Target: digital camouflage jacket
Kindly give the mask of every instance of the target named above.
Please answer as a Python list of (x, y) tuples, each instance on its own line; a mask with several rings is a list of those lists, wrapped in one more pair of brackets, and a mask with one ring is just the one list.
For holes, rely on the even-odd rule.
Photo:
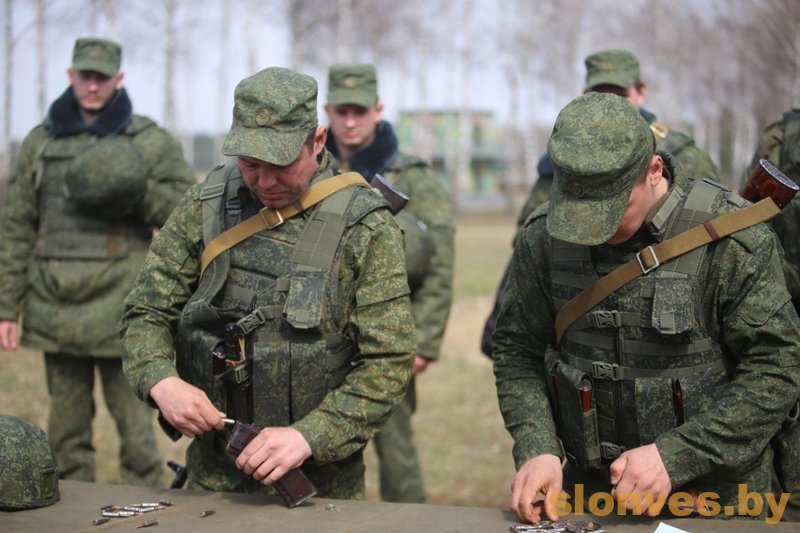
[[(772, 232), (761, 223), (707, 246), (693, 287), (685, 287), (686, 279), (676, 279), (676, 289), (691, 299), (705, 336), (724, 361), (731, 381), (713, 391), (712, 400), (653, 439), (675, 490), (684, 487), (715, 491), (720, 495), (719, 504), (735, 503), (737, 483), (747, 483), (750, 491), (770, 491), (770, 454), (766, 452), (770, 438), (777, 432), (797, 396), (800, 374), (800, 324), (783, 283), (778, 248)], [(512, 260), (511, 273), (493, 341), (494, 366), (500, 406), (507, 428), (515, 440), (514, 457), (517, 468), (539, 454), (563, 455), (558, 433), (569, 429), (556, 427), (547, 391), (551, 378), (545, 370), (545, 352), (555, 344), (554, 320), (558, 308), (565, 302), (552, 293), (555, 267), (552, 262), (554, 244), (546, 230), (547, 203), (534, 212), (520, 232)], [(657, 224), (649, 217), (633, 245), (632, 241), (618, 246), (600, 245), (589, 250), (593, 268), (601, 275), (632, 258), (634, 252), (663, 238), (676, 213), (674, 202), (671, 213)], [(672, 168), (674, 179), (669, 192), (683, 198), (691, 187), (691, 181)], [(636, 346), (646, 347), (646, 342), (620, 342), (616, 347), (619, 357), (637, 358)], [(722, 193), (712, 206), (716, 216), (737, 209)], [(620, 336), (636, 335), (636, 328), (624, 321), (607, 326), (620, 328)], [(660, 280), (657, 293), (668, 296), (671, 284), (669, 277)], [(657, 303), (651, 299), (652, 315), (642, 317), (658, 325)], [(612, 295), (592, 311), (617, 305), (616, 295)], [(675, 332), (676, 339), (687, 342), (686, 332)], [(664, 413), (656, 409), (650, 416), (663, 417)], [(642, 413), (625, 413), (624, 417), (639, 417)], [(640, 297), (654, 297), (645, 290)], [(639, 394), (637, 389), (624, 394)]]
[[(82, 122), (70, 87), (51, 107), (47, 120), (32, 130), (23, 141), (15, 167), (9, 181), (4, 205), (0, 213), (0, 318), (11, 320), (23, 317), (22, 344), (49, 352), (106, 357), (122, 357), (116, 326), (122, 314), (123, 302), (143, 261), (153, 230), (164, 223), (181, 195), (196, 179), (184, 159), (181, 147), (175, 139), (149, 119), (132, 114), (130, 101), (123, 89), (117, 92), (95, 123), (88, 127)], [(77, 176), (79, 183), (90, 183), (94, 180), (112, 180), (124, 174), (126, 179), (140, 178), (143, 182), (138, 202), (119, 194), (107, 200), (113, 208), (106, 211), (79, 206), (66, 192), (65, 181), (77, 168), (86, 175)], [(102, 161), (102, 155), (87, 167), (81, 156), (110, 138), (130, 147), (133, 158)], [(129, 164), (133, 159), (137, 164), (136, 176), (130, 174)], [(125, 214), (109, 216), (108, 211)]]
[[(348, 372), (336, 381), (332, 390), (328, 381), (303, 384), (304, 391), (310, 392), (315, 385), (321, 390), (317, 405), (302, 407), (302, 418), (296, 419), (290, 415), (295, 407), (291, 387), (281, 385), (262, 390), (257, 380), (252, 384), (257, 418), (263, 412), (266, 420), (278, 420), (281, 413), (289, 413), (286, 420), (305, 437), (312, 450), (314, 466), (327, 465), (331, 467), (312, 471), (312, 480), (327, 494), (352, 495), (363, 489), (363, 465), (359, 453), (390, 414), (407, 386), (414, 349), (413, 329), (402, 249), (402, 236), (389, 210), (379, 207), (349, 222), (336, 250), (330, 279), (324, 279), (326, 323), (338, 325), (338, 336), (348, 340)], [(187, 193), (154, 241), (143, 268), (126, 302), (126, 310), (120, 325), (125, 353), (123, 368), (137, 395), (145, 401), (152, 386), (166, 377), (179, 375), (176, 368), (176, 325), (182, 310), (196, 289), (199, 276), (199, 259), (203, 250), (202, 199), (203, 185), (197, 185)], [(236, 246), (247, 247), (251, 256), (253, 246), (263, 246), (263, 257), (273, 257), (285, 237), (296, 236), (315, 211), (315, 207), (305, 214), (288, 220), (276, 231), (265, 229)], [(282, 352), (260, 362), (266, 366), (254, 375), (276, 376), (287, 371)], [(290, 308), (272, 329), (292, 336), (293, 317), (303, 317), (304, 309)], [(232, 270), (237, 286), (266, 287), (265, 278), (256, 272), (249, 281), (246, 272)], [(326, 154), (315, 180), (323, 180), (332, 175), (330, 154)], [(254, 199), (242, 188), (243, 213), (253, 212)], [(355, 487), (336, 487), (337, 474)], [(316, 365), (299, 354), (292, 361)], [(312, 376), (301, 367), (290, 371)], [(342, 347), (332, 345), (327, 348), (333, 354)], [(308, 334), (298, 331), (293, 334), (299, 339)], [(310, 309), (320, 302), (308, 303)], [(265, 302), (274, 297), (265, 294)]]
[[(432, 246), (428, 266), (420, 284), (412, 286), (411, 301), (417, 335), (417, 352), (427, 358), (434, 360), (439, 358), (441, 343), (448, 320), (452, 299), (452, 291), (454, 252), (454, 224), (452, 206), (447, 191), (432, 174), (427, 164), (420, 158), (403, 153), (398, 150), (398, 141), (390, 124), (382, 120), (376, 128), (376, 138), (372, 145), (354, 154), (345, 162), (339, 164), (341, 171), (352, 169), (361, 173), (369, 179), (378, 172), (411, 198), (402, 211), (412, 215), (427, 227), (427, 234)], [(327, 146), (336, 157), (335, 139), (329, 130)]]

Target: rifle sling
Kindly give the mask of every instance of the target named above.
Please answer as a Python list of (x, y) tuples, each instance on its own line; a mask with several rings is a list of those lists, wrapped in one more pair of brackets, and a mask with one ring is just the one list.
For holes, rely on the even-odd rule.
[(635, 258), (599, 279), (565, 304), (559, 311), (555, 319), (556, 345), (560, 344), (563, 334), (576, 320), (617, 290), (629, 282), (653, 270), (662, 264), (711, 242), (716, 241), (731, 234), (769, 219), (779, 213), (779, 209), (772, 199), (768, 197), (743, 209), (712, 219), (653, 246), (649, 246), (637, 253)]
[(208, 244), (202, 254), (200, 262), (201, 266), (200, 275), (201, 278), (206, 268), (214, 259), (227, 250), (262, 230), (275, 228), (287, 220), (305, 211), (340, 190), (352, 186), (359, 186), (370, 188), (370, 186), (362, 176), (356, 172), (346, 172), (321, 181), (307, 189), (295, 202), (279, 209), (264, 207), (255, 215), (221, 233)]

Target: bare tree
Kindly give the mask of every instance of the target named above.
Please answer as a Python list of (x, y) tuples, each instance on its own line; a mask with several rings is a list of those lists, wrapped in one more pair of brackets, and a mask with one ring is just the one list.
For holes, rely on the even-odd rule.
[(216, 125), (219, 132), (225, 131), (230, 122), (230, 105), (228, 93), (229, 71), (230, 31), (230, 25), (226, 22), (231, 20), (232, 10), (231, 0), (221, 0), (221, 17), (224, 22), (219, 26), (220, 30), (219, 39), (219, 59), (217, 83), (217, 116)]
[(348, 62), (352, 61), (352, 37), (353, 31), (352, 16), (353, 0), (337, 0), (337, 7), (336, 55), (336, 62)]
[(176, 16), (177, 0), (164, 0), (164, 72), (164, 99), (163, 110), (164, 124), (167, 129), (174, 129), (176, 124), (175, 97), (174, 85), (175, 69), (176, 47)]
[(0, 177), (5, 183), (5, 174), (9, 166), (11, 155), (11, 119), (13, 88), (12, 81), (14, 43), (13, 34), (13, 24), (14, 0), (5, 0), (4, 10), (5, 16), (4, 33), (5, 31), (5, 49), (4, 54), (5, 60), (4, 77), (5, 81), (4, 86), (4, 113), (3, 136), (3, 148), (0, 152)]
[(44, 0), (37, 0), (36, 5), (36, 34), (37, 64), (37, 104), (39, 119), (45, 116), (47, 107), (46, 96), (46, 78), (47, 56), (45, 48), (46, 37), (45, 34), (45, 16), (46, 6)]

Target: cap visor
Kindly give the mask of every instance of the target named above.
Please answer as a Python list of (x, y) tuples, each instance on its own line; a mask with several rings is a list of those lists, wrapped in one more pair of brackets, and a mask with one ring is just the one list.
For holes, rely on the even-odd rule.
[(231, 129), (224, 142), (222, 149), (223, 154), (229, 156), (238, 156), (251, 157), (274, 165), (285, 166), (295, 162), (309, 134), (309, 129), (286, 132), (280, 132), (263, 128), (236, 127)]
[(327, 104), (330, 105), (355, 105), (367, 108), (372, 106), (377, 103), (374, 97), (367, 94), (359, 94), (358, 92), (350, 91), (334, 91), (329, 93)]
[(624, 77), (614, 73), (599, 73), (588, 79), (585, 90), (590, 90), (595, 87), (602, 85), (613, 85), (625, 89), (634, 85), (636, 80), (632, 78)]
[(613, 197), (595, 200), (578, 199), (563, 193), (557, 182), (553, 184), (546, 222), (548, 232), (552, 237), (571, 243), (585, 245), (596, 245), (604, 243), (614, 235), (618, 229), (627, 205), (631, 189), (627, 187)]
[(106, 76), (111, 77), (119, 71), (109, 68), (108, 62), (97, 62), (88, 60), (76, 62), (72, 67), (75, 72), (90, 71), (97, 72)]

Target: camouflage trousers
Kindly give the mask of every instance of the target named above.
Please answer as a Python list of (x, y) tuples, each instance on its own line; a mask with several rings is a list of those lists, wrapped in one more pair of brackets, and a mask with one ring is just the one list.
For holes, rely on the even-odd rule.
[[(191, 442), (186, 451), (186, 460), (188, 472), (187, 489), (222, 492), (261, 493), (275, 494), (275, 489), (270, 486), (263, 485), (237, 468), (234, 459), (224, 451), (225, 442), (221, 433), (209, 432)], [(327, 498), (363, 500), (365, 490), (363, 453), (360, 451), (343, 460), (318, 466), (309, 460), (302, 466), (302, 470), (318, 490), (318, 496)]]
[(153, 432), (154, 411), (136, 398), (122, 372), (121, 359), (78, 357), (65, 354), (45, 353), (45, 360), (47, 383), (50, 400), (48, 435), (55, 451), (61, 478), (82, 481), (95, 481), (95, 457), (92, 439), (92, 422), (95, 412), (93, 392), (96, 367), (100, 377), (105, 401), (111, 415), (115, 421), (120, 441), (120, 467), (121, 481), (126, 484), (163, 487), (163, 468)]
[(405, 396), (383, 427), (374, 437), (375, 448), (378, 456), (381, 499), (388, 502), (421, 503), (426, 502), (421, 469), (417, 451), (413, 438), (411, 418), (416, 406), (415, 382), (412, 378)]

